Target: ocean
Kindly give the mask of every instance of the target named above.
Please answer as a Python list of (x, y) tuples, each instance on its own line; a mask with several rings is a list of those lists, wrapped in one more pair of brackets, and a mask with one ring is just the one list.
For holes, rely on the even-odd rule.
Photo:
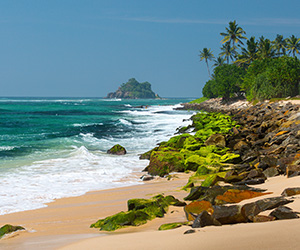
[[(148, 160), (139, 160), (139, 155), (155, 147), (159, 142), (167, 140), (176, 133), (176, 128), (189, 124), (191, 121), (183, 121), (191, 116), (193, 112), (173, 110), (181, 103), (189, 101), (191, 99), (137, 100), (74, 98), (0, 98), (0, 214), (4, 214), (40, 208), (46, 206), (45, 204), (59, 198), (78, 196), (90, 191), (139, 184), (143, 184), (140, 179), (133, 177), (132, 173), (142, 171), (148, 164)], [(127, 154), (123, 156), (115, 156), (107, 154), (107, 150), (117, 143), (126, 148)]]

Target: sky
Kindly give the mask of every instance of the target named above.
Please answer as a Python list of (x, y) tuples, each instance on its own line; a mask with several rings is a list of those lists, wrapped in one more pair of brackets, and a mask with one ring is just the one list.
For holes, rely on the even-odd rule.
[(245, 30), (247, 38), (263, 36), (272, 40), (279, 34), (288, 37), (292, 35), (300, 38), (300, 18), (299, 14), (300, 0), (212, 0), (106, 0), (0, 0), (0, 97), (102, 97), (115, 90), (130, 78), (135, 78), (140, 82), (150, 81), (153, 91), (164, 97), (201, 97), (204, 84), (209, 79), (205, 63), (199, 60), (199, 51), (206, 47), (212, 49), (214, 55), (219, 56), (222, 37), (219, 33), (224, 32), (230, 21), (236, 20), (239, 26)]

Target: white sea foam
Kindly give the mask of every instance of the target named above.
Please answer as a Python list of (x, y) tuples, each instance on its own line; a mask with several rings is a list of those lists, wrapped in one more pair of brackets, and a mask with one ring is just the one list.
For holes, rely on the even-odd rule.
[(99, 125), (103, 125), (103, 123), (76, 123), (72, 125), (75, 127), (81, 127), (92, 126)]
[[(68, 145), (73, 142), (73, 145), (69, 147), (69, 151), (61, 150), (61, 155), (44, 160), (40, 160), (17, 168), (7, 172), (0, 173), (0, 214), (3, 214), (43, 207), (47, 203), (59, 198), (84, 194), (88, 191), (142, 183), (141, 181), (131, 177), (131, 173), (135, 171), (140, 171), (146, 167), (148, 163), (147, 159), (142, 161), (138, 159), (138, 154), (145, 152), (154, 147), (159, 142), (166, 140), (176, 132), (176, 128), (190, 123), (181, 121), (190, 117), (192, 113), (182, 112), (171, 112), (174, 106), (152, 106), (152, 107), (130, 110), (121, 113), (123, 117), (116, 121), (131, 128), (128, 132), (113, 137), (109, 135), (96, 138), (94, 133), (84, 133), (68, 138)], [(116, 142), (122, 145), (127, 149), (128, 154), (124, 156), (114, 156), (106, 154), (106, 150), (113, 146)], [(80, 126), (85, 126), (79, 122)]]
[[(76, 196), (81, 195), (88, 191), (142, 183), (139, 180), (128, 177), (133, 171), (141, 171), (147, 164), (147, 162), (139, 160), (137, 155), (128, 155), (115, 157), (110, 155), (97, 152), (97, 154), (91, 153), (83, 146), (76, 149), (66, 157), (35, 162), (33, 165), (24, 166), (17, 171), (8, 173), (1, 177), (1, 182), (2, 187), (0, 190), (1, 203), (0, 214), (3, 214), (43, 207), (45, 203), (50, 202), (56, 199), (69, 196)], [(125, 176), (129, 178), (124, 182), (123, 180)]]
[(17, 147), (13, 146), (0, 146), (0, 151), (9, 151)]
[(132, 124), (131, 122), (125, 119), (119, 119), (119, 122), (122, 124), (129, 126), (133, 125)]
[(122, 101), (122, 99), (118, 98), (114, 98), (110, 99), (103, 99), (103, 101)]

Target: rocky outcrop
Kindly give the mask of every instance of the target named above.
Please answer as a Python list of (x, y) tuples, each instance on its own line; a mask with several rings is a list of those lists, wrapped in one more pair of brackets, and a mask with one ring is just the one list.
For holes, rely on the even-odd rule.
[(151, 88), (151, 84), (148, 82), (139, 83), (136, 79), (132, 78), (130, 79), (129, 79), (127, 83), (123, 83), (118, 89), (117, 91), (109, 93), (106, 98), (113, 99), (113, 98), (130, 99), (138, 99), (143, 98), (145, 99), (150, 98), (154, 99), (155, 98), (159, 98), (159, 96), (152, 91)]
[(158, 195), (148, 199), (132, 199), (127, 202), (128, 211), (125, 212), (123, 211), (114, 215), (99, 220), (95, 223), (89, 227), (96, 228), (100, 228), (100, 230), (109, 231), (114, 231), (121, 228), (128, 226), (137, 226), (145, 224), (149, 220), (151, 220), (157, 217), (163, 217), (167, 210), (170, 205), (175, 206), (183, 206), (187, 204), (180, 201), (174, 197), (170, 195), (168, 196)]
[(106, 152), (109, 154), (118, 155), (125, 155), (127, 153), (126, 149), (122, 146), (118, 144), (115, 145), (110, 149)]
[[(298, 213), (283, 205), (293, 202), (292, 200), (288, 200), (282, 197), (272, 197), (245, 204), (246, 205), (232, 205), (228, 206), (220, 205), (213, 205), (207, 201), (196, 201), (192, 202), (184, 207), (184, 212), (185, 210), (187, 220), (193, 221), (192, 227), (195, 228), (199, 227), (203, 227), (211, 225), (218, 226), (228, 224), (232, 224), (252, 222), (263, 222), (281, 219), (290, 219), (299, 218)], [(274, 209), (268, 216), (260, 215), (261, 212)]]

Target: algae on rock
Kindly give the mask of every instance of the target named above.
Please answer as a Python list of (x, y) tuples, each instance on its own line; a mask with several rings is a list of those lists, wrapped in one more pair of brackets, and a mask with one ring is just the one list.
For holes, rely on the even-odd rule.
[(99, 220), (95, 223), (90, 226), (93, 228), (100, 228), (100, 230), (108, 231), (112, 231), (128, 226), (137, 226), (145, 224), (149, 220), (151, 220), (157, 217), (163, 217), (166, 212), (167, 212), (170, 205), (177, 206), (184, 206), (187, 204), (184, 202), (182, 202), (170, 195), (165, 197), (162, 195), (158, 195), (148, 199), (131, 199), (127, 201), (128, 211), (126, 212), (123, 211), (111, 216)]
[(15, 226), (8, 224), (5, 225), (0, 228), (0, 238), (4, 236), (6, 234), (7, 234), (20, 230), (24, 230), (26, 229), (21, 226)]

